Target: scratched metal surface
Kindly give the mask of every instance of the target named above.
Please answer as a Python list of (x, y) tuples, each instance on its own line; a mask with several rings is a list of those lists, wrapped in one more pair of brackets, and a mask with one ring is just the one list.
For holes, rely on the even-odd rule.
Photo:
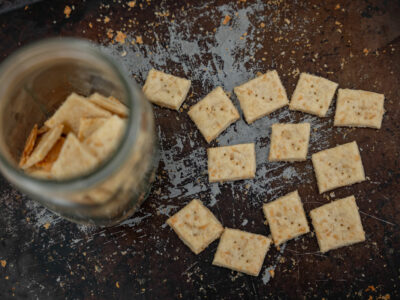
[[(148, 70), (152, 67), (192, 79), (193, 87), (185, 104), (191, 106), (219, 84), (229, 93), (235, 86), (269, 69), (277, 69), (289, 95), (293, 92), (299, 72), (305, 71), (323, 76), (339, 83), (340, 87), (362, 89), (384, 93), (386, 112), (381, 130), (332, 128), (335, 101), (325, 119), (281, 109), (249, 126), (241, 119), (224, 132), (211, 146), (256, 142), (258, 170), (255, 179), (223, 184), (208, 184), (206, 169), (206, 143), (189, 119), (186, 106), (179, 112), (154, 107), (161, 152), (158, 175), (150, 196), (138, 213), (119, 226), (103, 229), (75, 225), (54, 215), (13, 189), (4, 179), (0, 178), (0, 299), (39, 299), (144, 299), (209, 298), (213, 299), (304, 298), (399, 298), (400, 250), (400, 198), (399, 194), (400, 164), (400, 13), (398, 1), (353, 1), (347, 4), (343, 1), (256, 1), (221, 1), (202, 4), (198, 1), (138, 1), (133, 8), (122, 1), (105, 1), (103, 5), (96, 1), (45, 1), (0, 16), (0, 50), (1, 60), (22, 45), (47, 36), (74, 36), (87, 38), (101, 44), (103, 49), (121, 62), (138, 83), (143, 84)], [(320, 254), (314, 234), (308, 234), (269, 251), (259, 276), (255, 278), (210, 265), (218, 242), (212, 243), (202, 254), (194, 255), (165, 224), (165, 220), (193, 198), (200, 198), (226, 226), (266, 235), (270, 232), (263, 223), (262, 204), (295, 189), (299, 190), (306, 212), (331, 200), (355, 194), (368, 240), (364, 243)], [(309, 121), (313, 125), (309, 154), (355, 139), (359, 145), (368, 181), (353, 186), (337, 189), (334, 193), (318, 194), (311, 162), (291, 163), (268, 163), (267, 157), (271, 124), (280, 121), (290, 122)], [(66, 4), (72, 8), (68, 18), (64, 11)], [(222, 22), (227, 14), (232, 18), (227, 23)], [(237, 99), (232, 95), (233, 103), (238, 107)], [(116, 40), (117, 30), (122, 32)]]

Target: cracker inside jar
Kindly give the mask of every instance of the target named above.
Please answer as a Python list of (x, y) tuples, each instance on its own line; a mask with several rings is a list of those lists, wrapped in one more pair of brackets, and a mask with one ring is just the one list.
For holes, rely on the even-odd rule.
[(62, 180), (85, 174), (97, 167), (109, 157), (117, 148), (126, 128), (126, 118), (129, 112), (127, 107), (114, 97), (106, 97), (97, 93), (86, 98), (73, 92), (62, 104), (53, 115), (40, 126), (35, 124), (26, 141), (19, 163), (20, 168), (30, 175), (38, 178)]

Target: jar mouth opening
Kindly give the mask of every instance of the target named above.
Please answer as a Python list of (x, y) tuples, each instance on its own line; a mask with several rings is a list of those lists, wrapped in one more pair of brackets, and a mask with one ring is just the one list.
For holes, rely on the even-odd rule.
[[(139, 101), (141, 96), (141, 92), (134, 82), (128, 82), (129, 78), (127, 74), (123, 71), (112, 57), (104, 53), (93, 43), (85, 40), (73, 38), (52, 38), (30, 44), (23, 47), (12, 54), (0, 65), (0, 79), (5, 78), (9, 78), (15, 64), (20, 64), (30, 60), (35, 57), (44, 56), (56, 53), (60, 57), (74, 60), (72, 55), (68, 56), (67, 51), (71, 50), (77, 52), (84, 53), (95, 61), (100, 61), (110, 69), (120, 83), (126, 98), (125, 104), (129, 110), (126, 127), (125, 131), (119, 142), (118, 146), (112, 154), (92, 170), (84, 174), (75, 176), (64, 180), (44, 179), (39, 178), (28, 175), (22, 170), (17, 167), (0, 151), (0, 163), (4, 173), (14, 177), (21, 186), (25, 186), (32, 190), (39, 192), (44, 189), (55, 192), (65, 190), (69, 192), (83, 190), (96, 184), (100, 183), (108, 177), (122, 165), (131, 152), (136, 140), (141, 122), (141, 107)], [(63, 204), (74, 205), (74, 203), (61, 199), (54, 199), (57, 201), (63, 202)], [(2, 99), (5, 93), (4, 91), (0, 91), (0, 99)]]

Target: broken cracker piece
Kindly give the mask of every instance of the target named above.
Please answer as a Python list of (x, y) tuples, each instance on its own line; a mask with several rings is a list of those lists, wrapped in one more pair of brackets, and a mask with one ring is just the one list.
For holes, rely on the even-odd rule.
[(276, 70), (272, 70), (260, 76), (234, 88), (234, 91), (237, 96), (240, 103), (240, 106), (243, 112), (247, 123), (251, 123), (258, 119), (263, 117), (284, 106), (289, 104), (285, 89), (282, 84)]
[(55, 144), (47, 154), (43, 160), (35, 164), (35, 166), (47, 172), (50, 172), (53, 164), (57, 159), (64, 143), (65, 142), (65, 138), (64, 137), (60, 137)]
[(22, 167), (24, 169), (30, 168), (37, 163), (43, 160), (59, 139), (65, 127), (61, 124), (52, 128), (42, 136), (30, 156)]
[(54, 163), (51, 169), (51, 173), (55, 178), (60, 179), (70, 178), (74, 176), (81, 175), (86, 173), (98, 165), (98, 161), (96, 157), (90, 153), (90, 152), (77, 138), (73, 133), (69, 133), (63, 145), (57, 160)]
[(81, 141), (85, 140), (88, 137), (95, 131), (105, 123), (108, 118), (82, 118), (81, 117), (79, 126), (78, 139)]
[(111, 117), (111, 113), (90, 102), (84, 97), (78, 95), (74, 93), (72, 93), (53, 115), (53, 116), (44, 123), (51, 129), (59, 124), (63, 124), (65, 126), (64, 131), (67, 132), (71, 131), (77, 135), (79, 130), (79, 124), (80, 118), (87, 117)]
[(334, 95), (337, 88), (338, 84), (327, 79), (317, 76), (306, 73), (301, 73), (301, 74), (294, 92), (292, 96), (289, 108), (291, 110), (301, 111), (307, 113), (319, 116), (320, 117), (325, 117), (331, 103)]
[(200, 200), (194, 199), (182, 209), (167, 220), (167, 224), (172, 227), (172, 228), (182, 241), (196, 254), (198, 254), (206, 248), (210, 244), (219, 237), (223, 231), (223, 227), (210, 210), (206, 207), (203, 204)]
[(334, 126), (364, 127), (368, 127), (377, 129), (381, 128), (382, 121), (385, 110), (384, 109), (384, 95), (372, 92), (359, 90), (343, 89), (339, 89), (334, 122)]
[(308, 123), (293, 124), (281, 123), (272, 124), (271, 142), (269, 154), (269, 161), (302, 161), (306, 160), (310, 135), (310, 124)]
[(88, 97), (88, 100), (92, 103), (114, 114), (116, 114), (124, 118), (128, 116), (129, 112), (128, 108), (118, 100), (114, 97), (108, 97), (108, 98), (98, 93), (94, 93)]
[(189, 90), (191, 85), (191, 81), (183, 78), (177, 77), (151, 68), (148, 75), (145, 83), (143, 87), (143, 91), (145, 95), (149, 101), (160, 106), (165, 107), (176, 110), (178, 110), (185, 99)]
[(255, 146), (252, 142), (248, 144), (241, 144), (230, 146), (211, 148), (207, 149), (208, 159), (208, 168), (209, 182), (218, 182), (239, 180), (251, 178), (255, 178), (256, 166)]
[(38, 134), (38, 126), (39, 125), (35, 124), (30, 133), (25, 143), (24, 149), (19, 163), (19, 167), (23, 167), (28, 159), (34, 148)]
[(312, 160), (317, 180), (319, 191), (321, 193), (341, 187), (354, 184), (365, 180), (365, 174), (359, 150), (356, 141), (341, 145), (336, 147), (321, 151), (312, 155)]
[(191, 107), (188, 113), (190, 117), (194, 122), (208, 143), (215, 139), (217, 136), (234, 122), (240, 118), (240, 116), (237, 110), (231, 101), (221, 87), (217, 87), (198, 103)]
[(360, 242), (365, 241), (365, 233), (363, 229), (357, 205), (354, 196), (349, 196), (324, 205), (312, 210), (310, 214), (313, 226), (315, 230), (319, 246), (321, 252), (326, 252), (330, 250)]
[(263, 212), (268, 222), (275, 245), (277, 246), (287, 241), (304, 234), (310, 231), (301, 200), (297, 190), (269, 203), (263, 204)]
[(227, 268), (254, 276), (258, 276), (267, 252), (270, 246), (271, 240), (262, 235), (250, 233), (235, 229), (225, 228), (220, 240), (216, 253), (214, 257), (213, 264), (218, 266)]
[(100, 127), (89, 136), (84, 142), (85, 145), (91, 152), (94, 155), (99, 159), (102, 160), (108, 157), (117, 147), (121, 139), (126, 127), (125, 121), (116, 115), (115, 115), (110, 118)]

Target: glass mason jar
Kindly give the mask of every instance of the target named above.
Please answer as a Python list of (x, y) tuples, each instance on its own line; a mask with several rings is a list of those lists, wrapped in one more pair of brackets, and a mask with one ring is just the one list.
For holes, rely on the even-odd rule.
[[(5, 60), (0, 67), (0, 169), (5, 177), (20, 190), (52, 211), (73, 222), (109, 226), (118, 223), (132, 215), (145, 199), (155, 175), (155, 169), (158, 163), (157, 146), (152, 109), (139, 88), (121, 69), (112, 58), (106, 55), (91, 43), (79, 39), (64, 38), (44, 40), (22, 48)], [(33, 177), (25, 173), (17, 166), (27, 137), (35, 124), (41, 124), (50, 117), (72, 92), (85, 96), (97, 92), (105, 96), (114, 96), (127, 106), (130, 111), (125, 132), (115, 152), (105, 161), (92, 171), (66, 180), (50, 180)]]

